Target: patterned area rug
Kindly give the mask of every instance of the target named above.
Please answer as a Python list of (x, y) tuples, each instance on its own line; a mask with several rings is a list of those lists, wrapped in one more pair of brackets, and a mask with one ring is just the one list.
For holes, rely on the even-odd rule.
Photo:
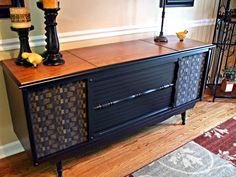
[(212, 152), (218, 155), (224, 159), (229, 161), (234, 165), (236, 166), (236, 115), (234, 118), (230, 119), (229, 120), (214, 128), (195, 139), (194, 141), (207, 149)]
[(148, 165), (140, 169), (127, 177), (236, 177), (236, 115), (235, 117), (214, 128), (200, 136), (176, 150), (170, 153)]

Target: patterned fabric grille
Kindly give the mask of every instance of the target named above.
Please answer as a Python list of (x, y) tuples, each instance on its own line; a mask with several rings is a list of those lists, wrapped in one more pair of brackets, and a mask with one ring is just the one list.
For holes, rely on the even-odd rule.
[(74, 82), (56, 86), (49, 88), (44, 88), (39, 90), (33, 91), (29, 93), (28, 97), (30, 104), (30, 109), (32, 120), (36, 149), (37, 159), (53, 153), (60, 151), (77, 144), (87, 141), (87, 126), (86, 103), (86, 86), (85, 82), (81, 81)]
[(175, 105), (176, 106), (186, 103), (195, 99), (198, 97), (201, 89), (201, 83), (203, 75), (205, 59), (206, 58), (206, 54), (205, 53), (184, 57), (179, 61), (178, 79), (176, 85)]

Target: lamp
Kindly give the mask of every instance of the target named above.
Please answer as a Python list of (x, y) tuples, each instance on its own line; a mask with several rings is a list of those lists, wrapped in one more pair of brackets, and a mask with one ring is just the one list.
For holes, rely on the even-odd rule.
[(163, 35), (163, 30), (164, 22), (165, 14), (166, 0), (162, 0), (163, 6), (162, 17), (161, 30), (159, 36), (156, 36), (154, 39), (155, 42), (168, 42), (168, 41), (167, 37)]

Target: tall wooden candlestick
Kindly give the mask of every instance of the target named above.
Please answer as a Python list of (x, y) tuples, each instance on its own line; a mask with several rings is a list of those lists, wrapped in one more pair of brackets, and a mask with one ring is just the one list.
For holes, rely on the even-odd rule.
[(60, 9), (60, 8), (51, 9), (47, 9), (43, 8), (43, 6), (42, 1), (38, 2), (37, 3), (38, 8), (44, 11), (45, 18), (45, 22), (46, 28), (45, 26), (46, 34), (46, 50), (43, 55), (44, 59), (44, 65), (54, 66), (61, 65), (65, 63), (64, 58), (63, 60), (62, 55), (60, 52), (60, 46), (56, 27), (57, 23), (56, 22), (56, 18)]

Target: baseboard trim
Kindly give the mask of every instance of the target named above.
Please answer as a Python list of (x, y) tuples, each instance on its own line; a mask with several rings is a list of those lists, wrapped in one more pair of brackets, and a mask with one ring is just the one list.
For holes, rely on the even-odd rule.
[[(78, 31), (71, 32), (61, 33), (58, 34), (60, 42), (61, 43), (76, 42), (86, 40), (96, 39), (103, 38), (119, 36), (124, 35), (138, 34), (140, 33), (157, 32), (160, 27), (160, 26), (153, 24), (149, 25), (143, 26), (131, 26), (117, 27), (101, 29), (92, 30)], [(167, 19), (165, 23), (165, 30), (166, 34), (175, 34), (176, 31), (181, 29), (184, 28), (192, 28), (197, 27), (214, 25), (215, 21), (215, 19), (211, 19), (189, 20), (185, 21), (181, 20), (177, 21), (171, 21)], [(0, 40), (0, 51), (3, 51), (17, 49), (19, 48), (19, 42), (18, 38), (12, 38), (14, 39), (10, 39)], [(45, 37), (42, 35), (38, 36), (32, 36), (29, 41), (32, 48), (33, 47), (45, 45)]]
[(14, 142), (0, 146), (0, 159), (2, 159), (9, 156), (19, 153), (24, 151), (24, 150), (20, 142), (18, 141), (16, 141)]

